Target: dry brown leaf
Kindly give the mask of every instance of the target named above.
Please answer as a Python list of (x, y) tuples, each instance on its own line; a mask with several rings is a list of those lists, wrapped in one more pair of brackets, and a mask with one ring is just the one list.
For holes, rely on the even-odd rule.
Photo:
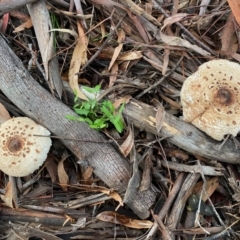
[(142, 192), (146, 190), (149, 189), (152, 183), (151, 178), (151, 174), (152, 164), (153, 166), (151, 156), (152, 152), (151, 154), (147, 154), (147, 155), (144, 162), (144, 167), (142, 175), (142, 177), (139, 189), (141, 193)]
[(152, 15), (153, 5), (152, 1), (148, 3), (147, 1), (145, 4), (145, 9), (144, 9), (146, 13), (149, 13), (147, 14)]
[(236, 60), (240, 62), (240, 54), (236, 53), (233, 53), (231, 56)]
[(165, 111), (162, 105), (157, 99), (153, 98), (152, 101), (153, 105), (157, 108), (156, 117), (156, 128), (158, 133), (159, 133), (163, 125), (163, 124), (165, 117)]
[(67, 154), (64, 154), (62, 159), (61, 160), (58, 165), (58, 176), (59, 182), (63, 190), (63, 191), (67, 191), (67, 185), (69, 181), (69, 178), (65, 170), (64, 163), (64, 162), (67, 158), (68, 157)]
[(74, 40), (77, 40), (79, 36), (78, 35), (74, 30), (60, 28), (54, 29), (54, 28), (49, 31), (50, 32), (60, 32), (67, 33), (71, 35), (76, 39)]
[(62, 97), (62, 93), (63, 89), (62, 81), (60, 75), (59, 65), (57, 59), (55, 55), (54, 40), (54, 34), (50, 31), (52, 28), (52, 23), (50, 18), (50, 14), (46, 6), (45, 1), (34, 1), (36, 2), (27, 4), (28, 10), (33, 24), (39, 47), (42, 59), (43, 66), (45, 71), (45, 75), (44, 76), (48, 83), (51, 92), (53, 95), (55, 90), (60, 98)]
[(130, 100), (132, 97), (131, 95), (127, 95), (123, 97), (118, 99), (115, 101), (114, 101), (113, 105), (115, 109), (119, 108), (121, 104), (127, 104)]
[(133, 51), (125, 53), (124, 53), (120, 55), (119, 56), (117, 59), (118, 60), (126, 61), (129, 60), (133, 60), (142, 58), (142, 52), (140, 51)]
[(1, 33), (5, 33), (8, 25), (9, 17), (9, 13), (4, 14), (1, 18), (0, 16), (0, 31)]
[(165, 75), (167, 71), (169, 62), (170, 50), (168, 49), (164, 49), (164, 55), (163, 62), (162, 75)]
[(118, 68), (118, 64), (116, 63), (114, 63), (111, 69), (111, 74), (109, 78), (109, 88), (112, 87), (117, 79)]
[(125, 157), (129, 155), (128, 154), (132, 151), (131, 150), (134, 145), (134, 135), (130, 127), (128, 127), (127, 135), (128, 135), (124, 142), (121, 144), (120, 149), (121, 152)]
[(166, 35), (161, 32), (159, 32), (161, 39), (163, 42), (171, 46), (178, 46), (185, 47), (194, 51), (202, 55), (203, 56), (209, 56), (210, 54), (210, 53), (201, 48), (196, 45), (192, 45), (191, 43), (186, 40), (183, 39), (179, 37), (171, 36)]
[(97, 219), (106, 222), (110, 222), (112, 223), (124, 225), (124, 226), (136, 229), (148, 229), (152, 227), (153, 223), (153, 222), (147, 220), (143, 220), (133, 219), (115, 212), (110, 211), (106, 211), (101, 213), (96, 216)]
[(4, 195), (1, 195), (1, 198), (6, 205), (11, 208), (13, 208), (13, 186), (11, 181), (10, 180), (7, 184), (6, 188), (5, 193)]
[(235, 35), (235, 31), (234, 20), (233, 22), (234, 17), (232, 12), (230, 12), (229, 17), (228, 15), (227, 21), (223, 28), (221, 36), (221, 42), (222, 48), (221, 46), (221, 51), (229, 51), (233, 36)]
[(0, 124), (1, 124), (10, 119), (11, 118), (9, 114), (9, 113), (5, 107), (1, 102), (0, 105)]
[(174, 101), (170, 98), (169, 98), (164, 95), (160, 93), (159, 95), (160, 95), (163, 100), (164, 98), (164, 100), (175, 108), (177, 109), (181, 109), (182, 108), (180, 104)]
[(181, 20), (189, 15), (190, 14), (182, 13), (178, 13), (174, 15), (167, 18), (166, 17), (163, 23), (163, 28), (162, 26), (161, 31), (168, 26), (172, 25), (173, 23), (181, 21)]
[(115, 62), (119, 55), (122, 49), (123, 45), (123, 43), (122, 43), (125, 38), (125, 31), (124, 33), (123, 29), (120, 29), (118, 32), (118, 42), (119, 44), (115, 49), (110, 63), (109, 66), (108, 70), (110, 70), (112, 66)]
[(49, 76), (49, 71), (48, 66), (49, 62), (52, 57), (53, 53), (53, 35), (51, 32), (49, 35), (49, 30), (51, 29), (52, 25), (51, 26), (51, 21), (49, 13), (44, 2), (40, 1), (36, 2), (37, 3), (27, 5), (33, 25), (35, 29), (36, 36), (38, 41), (39, 48), (41, 53), (45, 74), (46, 79), (48, 80)]
[(79, 71), (81, 66), (85, 64), (87, 60), (87, 46), (83, 43), (79, 41), (78, 41), (73, 52), (73, 53), (70, 65), (69, 74), (69, 84), (71, 88), (77, 95), (80, 99), (87, 100), (87, 98), (82, 92), (79, 87), (78, 82), (78, 74), (77, 74)]
[(76, 186), (74, 185), (62, 184), (63, 186), (68, 187), (76, 187), (74, 188), (79, 189), (91, 192), (101, 192), (106, 194), (115, 200), (119, 203), (119, 205), (123, 206), (123, 202), (121, 197), (118, 193), (113, 190), (98, 186), (86, 185), (76, 185)]
[(84, 180), (88, 180), (92, 175), (93, 171), (93, 168), (92, 167), (89, 167), (83, 172), (82, 176)]
[(100, 42), (105, 38), (106, 34), (105, 24), (103, 23), (101, 23), (100, 26), (102, 38)]
[(231, 9), (236, 20), (239, 25), (240, 25), (240, 0), (227, 0)]
[(45, 166), (50, 176), (51, 180), (53, 183), (56, 182), (58, 177), (57, 166), (56, 161), (55, 163), (54, 158), (53, 156), (49, 154), (46, 161), (45, 162)]
[[(214, 177), (208, 180), (207, 181), (206, 187), (204, 192), (203, 193), (202, 200), (205, 202), (215, 191), (219, 185), (219, 179), (218, 177)], [(201, 192), (202, 188), (203, 182), (198, 182), (195, 186), (193, 192), (193, 194), (199, 194)]]
[(17, 27), (15, 29), (13, 32), (14, 33), (20, 32), (24, 30), (26, 27), (27, 29), (32, 27), (33, 26), (31, 18), (29, 18), (29, 19)]

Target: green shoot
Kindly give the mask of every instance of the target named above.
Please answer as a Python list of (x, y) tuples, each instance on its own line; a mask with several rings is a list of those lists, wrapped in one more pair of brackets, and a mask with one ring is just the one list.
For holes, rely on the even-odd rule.
[[(95, 99), (90, 99), (86, 101), (81, 101), (79, 104), (79, 99), (76, 95), (76, 92), (74, 91), (75, 95), (74, 102), (75, 103), (73, 107), (74, 111), (79, 115), (79, 117), (71, 116), (67, 116), (67, 119), (72, 120), (83, 122), (86, 122), (90, 127), (90, 128), (98, 130), (105, 128), (106, 128), (111, 124), (115, 127), (118, 132), (120, 133), (123, 131), (124, 127), (124, 123), (122, 119), (122, 113), (124, 108), (124, 104), (123, 103), (118, 111), (114, 108), (114, 107), (113, 103), (109, 100), (104, 100), (100, 102), (99, 102)], [(85, 87), (83, 88), (87, 91), (91, 93), (95, 93), (99, 92), (101, 86), (97, 84), (97, 86), (93, 88)]]

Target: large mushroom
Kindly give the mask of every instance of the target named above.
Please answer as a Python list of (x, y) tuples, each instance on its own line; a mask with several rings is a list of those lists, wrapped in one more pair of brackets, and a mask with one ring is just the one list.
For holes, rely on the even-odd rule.
[(183, 119), (187, 122), (189, 122), (213, 138), (220, 141), (225, 137), (223, 136), (229, 134), (236, 136), (240, 129), (240, 65), (236, 63), (225, 60), (212, 60), (201, 65), (197, 71), (186, 79), (182, 87), (181, 94), (181, 101), (183, 109)]
[[(51, 146), (50, 132), (42, 126), (36, 123), (32, 120), (26, 117), (17, 117), (8, 120), (0, 125), (0, 170), (7, 174), (11, 176), (19, 177), (26, 176), (32, 173), (40, 167), (46, 159), (48, 153)], [(43, 135), (48, 137), (40, 137), (34, 135)]]

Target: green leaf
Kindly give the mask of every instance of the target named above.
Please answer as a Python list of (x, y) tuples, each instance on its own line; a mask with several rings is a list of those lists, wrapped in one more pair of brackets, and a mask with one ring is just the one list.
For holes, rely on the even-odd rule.
[(115, 122), (114, 125), (117, 131), (120, 133), (123, 131), (124, 127), (122, 123), (120, 122)]
[(101, 108), (101, 111), (109, 118), (110, 118), (114, 115), (107, 109), (107, 107), (103, 105)]
[(84, 101), (81, 106), (82, 109), (85, 109), (90, 110), (91, 108), (91, 103), (88, 101)]
[(65, 117), (70, 120), (77, 120), (77, 117), (76, 116), (68, 115)]
[(84, 120), (81, 122), (85, 122), (90, 125), (91, 124), (93, 124), (93, 121), (91, 119), (87, 118), (81, 118)]
[(114, 121), (113, 123), (118, 132), (121, 133), (122, 132), (124, 128), (124, 124), (122, 120), (121, 119), (118, 121)]
[(106, 126), (105, 122), (107, 121), (103, 118), (99, 118), (101, 119), (96, 119), (94, 122), (94, 124), (98, 125), (102, 126), (101, 125), (105, 124)]
[(99, 91), (101, 87), (101, 85), (96, 85), (94, 88), (83, 86), (84, 89), (90, 93), (95, 93), (99, 92)]
[(80, 106), (80, 104), (78, 103), (73, 106), (74, 110), (75, 108), (79, 108)]
[(90, 111), (87, 109), (75, 109), (75, 111), (78, 115), (82, 115), (87, 116), (88, 115)]
[[(91, 109), (97, 108), (97, 100), (92, 100), (90, 101), (91, 107)], [(96, 110), (97, 112), (97, 109)]]
[(111, 111), (110, 112), (114, 113), (115, 108), (114, 107), (113, 103), (111, 101), (107, 100), (106, 103), (107, 108)]
[(120, 114), (122, 114), (123, 110), (124, 110), (125, 104), (123, 104), (125, 103), (121, 104), (121, 106), (118, 112)]
[(80, 122), (85, 122), (85, 118), (80, 117), (79, 116), (76, 120)]

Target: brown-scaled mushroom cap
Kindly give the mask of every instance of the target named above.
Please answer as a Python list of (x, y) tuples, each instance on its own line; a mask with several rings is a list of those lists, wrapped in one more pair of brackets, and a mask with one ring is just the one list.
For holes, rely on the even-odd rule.
[(49, 136), (50, 132), (42, 126), (36, 123), (32, 120), (26, 117), (17, 117), (8, 120), (0, 126), (0, 170), (7, 174), (11, 176), (19, 177), (26, 176), (32, 173), (41, 166), (46, 159), (49, 150), (51, 145), (51, 141), (50, 137), (39, 137), (33, 135), (40, 135)]
[(236, 63), (225, 60), (212, 60), (201, 65), (197, 71), (186, 79), (182, 87), (181, 94), (181, 101), (183, 108), (183, 118), (186, 122), (190, 122), (195, 126), (206, 133), (213, 138), (219, 141), (223, 139), (224, 135), (229, 134), (236, 136), (240, 129), (240, 65)]

